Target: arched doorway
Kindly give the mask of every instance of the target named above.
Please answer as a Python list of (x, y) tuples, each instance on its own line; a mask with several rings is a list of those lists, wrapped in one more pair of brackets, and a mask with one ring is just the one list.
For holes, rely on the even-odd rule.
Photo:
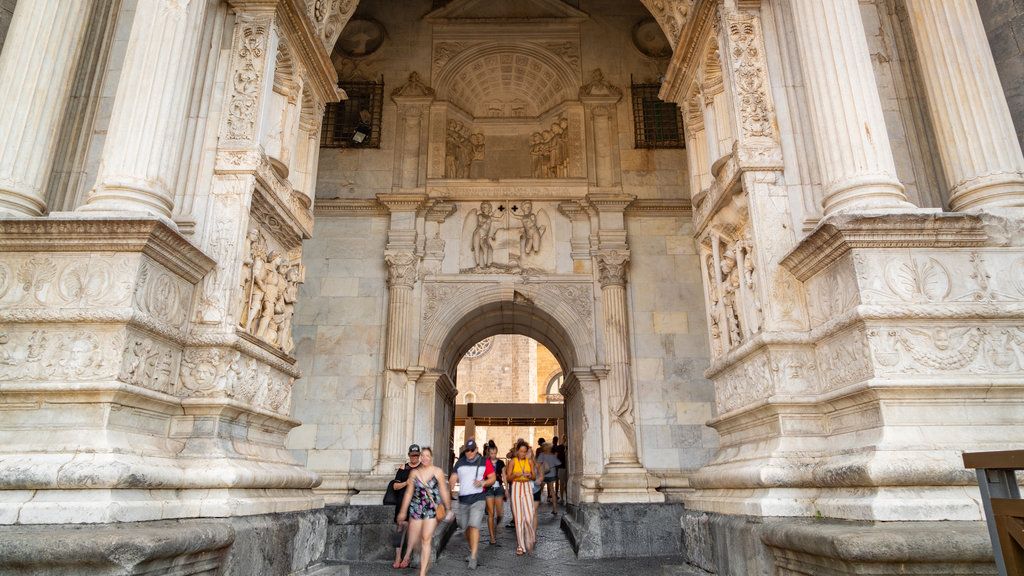
[[(444, 445), (446, 456), (451, 450), (451, 428), (455, 419), (454, 383), (458, 363), (470, 349), (482, 340), (497, 334), (519, 334), (533, 339), (551, 351), (565, 375), (563, 381), (574, 386), (563, 386), (560, 392), (565, 399), (566, 435), (570, 440), (570, 485), (580, 487), (585, 470), (600, 471), (601, 438), (600, 427), (586, 426), (583, 413), (587, 404), (598, 404), (596, 380), (588, 368), (596, 362), (592, 307), (578, 311), (565, 301), (565, 291), (528, 284), (496, 282), (464, 284), (444, 302), (440, 302), (422, 341), (420, 360), (426, 375), (436, 375), (436, 381), (449, 384), (450, 402), (434, 402), (428, 414), (417, 412), (414, 435), (433, 435), (435, 445)], [(595, 384), (592, 390), (584, 390), (579, 385), (579, 372)], [(427, 294), (447, 293), (445, 283), (437, 283)], [(569, 492), (570, 501), (579, 502), (582, 496), (579, 489)], [(575, 286), (579, 290), (587, 290), (592, 296), (592, 284)]]

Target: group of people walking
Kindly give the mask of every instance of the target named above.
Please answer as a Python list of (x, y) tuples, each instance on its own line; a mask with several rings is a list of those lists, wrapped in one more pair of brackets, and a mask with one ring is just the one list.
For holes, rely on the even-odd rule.
[[(388, 491), (403, 495), (396, 506), (395, 520), (398, 527), (394, 568), (408, 568), (415, 547), (420, 549), (420, 575), (425, 576), (430, 567), (432, 539), (439, 521), (449, 522), (454, 518), (465, 534), (470, 551), (467, 561), (470, 569), (476, 569), (481, 527), (486, 516), (490, 544), (499, 546), (496, 536), (501, 524), (505, 501), (510, 501), (517, 541), (516, 555), (531, 554), (536, 543), (537, 515), (543, 489), (547, 486), (553, 514), (557, 514), (559, 499), (564, 501), (565, 481), (565, 450), (556, 437), (548, 445), (542, 438), (536, 452), (524, 439), (519, 439), (506, 456), (507, 461), (498, 457), (497, 447), (492, 441), (483, 446), (483, 454), (473, 438), (468, 439), (447, 480), (441, 468), (433, 465), (432, 449), (414, 444), (409, 449), (409, 462), (399, 469)], [(453, 506), (449, 486), (458, 483), (458, 505)]]

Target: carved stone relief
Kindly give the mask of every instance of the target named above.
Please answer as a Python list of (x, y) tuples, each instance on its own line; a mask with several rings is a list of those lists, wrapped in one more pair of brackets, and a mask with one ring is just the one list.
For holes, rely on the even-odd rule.
[(239, 309), (239, 327), (288, 354), (294, 347), (291, 335), (291, 324), (298, 292), (298, 285), (304, 282), (305, 270), (302, 264), (290, 264), (284, 254), (275, 250), (269, 250), (266, 239), (261, 230), (253, 228), (247, 235), (245, 255), (242, 262)]
[(275, 370), (269, 365), (247, 357), (236, 350), (221, 348), (199, 348), (186, 350), (181, 362), (178, 395), (186, 397), (222, 397), (233, 398), (245, 403), (265, 408), (286, 415), (289, 406), (293, 379)]
[(817, 344), (815, 352), (817, 359), (818, 369), (825, 392), (837, 389), (847, 385), (865, 380), (873, 376), (873, 363), (868, 349), (864, 331), (860, 329), (850, 329), (823, 340)]
[(565, 178), (569, 176), (570, 147), (569, 140), (569, 120), (563, 116), (551, 124), (550, 129), (532, 133), (530, 139), (530, 149), (532, 176), (539, 179), (548, 178)]
[(222, 136), (230, 140), (249, 140), (253, 139), (259, 104), (261, 88), (264, 81), (264, 63), (270, 31), (269, 21), (245, 21), (236, 25), (231, 68), (231, 91), (228, 97), (224, 128)]
[(774, 393), (775, 387), (773, 380), (773, 373), (779, 371), (779, 365), (774, 365), (766, 352), (759, 352), (738, 363), (716, 378), (716, 402), (719, 415), (750, 404), (758, 400), (766, 399)]
[(174, 349), (151, 337), (143, 335), (133, 335), (128, 338), (123, 355), (123, 359), (118, 379), (123, 382), (167, 394), (174, 394), (175, 390), (176, 374), (178, 367), (178, 354)]
[(463, 179), (473, 177), (473, 166), (482, 162), (484, 158), (484, 135), (480, 133), (473, 133), (458, 120), (448, 120), (445, 144), (445, 177), (452, 179)]
[(52, 380), (91, 381), (117, 378), (124, 338), (118, 333), (102, 333), (84, 329), (46, 328), (17, 330), (19, 329), (0, 327), (0, 361), (4, 366), (5, 380)]
[(538, 274), (554, 267), (554, 257), (551, 236), (552, 225), (547, 208), (535, 210), (532, 200), (495, 202), (482, 201), (477, 209), (470, 209), (464, 222), (463, 243), (466, 248), (462, 261), (472, 262), (471, 266), (462, 268), (461, 273), (493, 273)]
[(748, 14), (732, 14), (728, 19), (728, 30), (733, 66), (733, 75), (740, 118), (740, 123), (744, 138), (771, 138), (775, 137), (771, 109), (767, 93), (767, 77), (764, 58), (761, 52), (762, 41), (756, 18)]
[(683, 27), (689, 17), (693, 4), (693, 0), (641, 0), (648, 9), (661, 27), (673, 49), (679, 41)]
[(105, 257), (94, 256), (84, 260), (80, 257), (60, 255), (12, 255), (6, 257), (6, 262), (0, 262), (0, 301), (9, 306), (54, 306), (63, 308), (76, 307), (119, 306), (127, 303), (132, 293), (133, 264), (127, 256), (113, 255)]
[(737, 241), (718, 233), (708, 235), (701, 244), (705, 278), (707, 284), (709, 325), (713, 355), (716, 357), (748, 340), (753, 335), (760, 332), (763, 319), (763, 310), (758, 279), (756, 273), (755, 251), (750, 237), (745, 232)]
[(182, 328), (187, 318), (189, 301), (192, 293), (192, 287), (182, 280), (156, 266), (144, 262), (140, 268), (139, 277), (135, 292), (135, 305), (138, 310), (168, 323), (175, 328)]

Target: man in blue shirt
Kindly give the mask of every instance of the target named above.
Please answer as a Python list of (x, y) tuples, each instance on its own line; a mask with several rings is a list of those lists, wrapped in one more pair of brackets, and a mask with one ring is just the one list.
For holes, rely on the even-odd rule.
[(480, 531), (486, 506), (486, 491), (496, 480), (495, 470), (489, 461), (481, 455), (474, 439), (470, 438), (466, 443), (464, 455), (457, 461), (448, 483), (454, 484), (458, 481), (459, 491), (456, 516), (459, 525), (464, 531), (470, 548), (469, 569), (475, 569), (477, 565), (477, 554)]

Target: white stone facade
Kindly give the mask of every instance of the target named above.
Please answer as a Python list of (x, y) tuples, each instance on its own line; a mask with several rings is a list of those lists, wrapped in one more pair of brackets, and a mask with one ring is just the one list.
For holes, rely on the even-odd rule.
[[(263, 514), (319, 509), (327, 504), (376, 504), (410, 443), (432, 444), (442, 465), (450, 448), (457, 360), (479, 339), (503, 332), (527, 335), (549, 348), (561, 364), (571, 458), (569, 498), (573, 504), (685, 502), (688, 510), (730, 515), (893, 521), (982, 520), (973, 474), (963, 469), (960, 452), (1020, 448), (1024, 432), (1024, 157), (975, 0), (577, 0), (480, 1), (228, 0), (21, 1), (13, 5), (0, 60), (0, 525), (96, 523)], [(384, 81), (379, 148), (319, 148), (325, 105), (344, 97), (338, 79)], [(686, 149), (635, 149), (632, 83), (660, 83), (660, 99), (679, 104)], [(352, 19), (376, 22), (387, 34), (371, 54), (348, 55), (334, 46)]]

